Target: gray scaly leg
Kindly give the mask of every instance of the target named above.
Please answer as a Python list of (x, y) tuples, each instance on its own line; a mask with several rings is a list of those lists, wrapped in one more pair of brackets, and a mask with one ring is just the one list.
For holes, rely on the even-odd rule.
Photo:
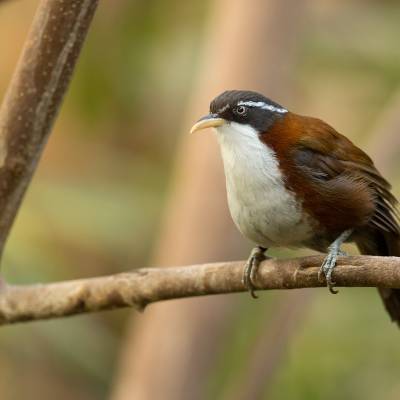
[(252, 297), (257, 299), (257, 295), (254, 292), (256, 288), (255, 287), (254, 282), (259, 266), (262, 261), (266, 259), (265, 252), (268, 249), (258, 246), (252, 250), (250, 255), (245, 265), (242, 281), (247, 290), (249, 290)]
[(320, 281), (323, 274), (326, 279), (327, 286), (330, 292), (334, 294), (339, 292), (334, 288), (335, 282), (332, 281), (332, 273), (336, 265), (338, 255), (339, 256), (344, 256), (347, 254), (340, 249), (340, 248), (343, 243), (347, 240), (352, 233), (352, 230), (345, 230), (329, 247), (329, 252), (322, 265), (321, 266), (318, 276), (318, 278)]

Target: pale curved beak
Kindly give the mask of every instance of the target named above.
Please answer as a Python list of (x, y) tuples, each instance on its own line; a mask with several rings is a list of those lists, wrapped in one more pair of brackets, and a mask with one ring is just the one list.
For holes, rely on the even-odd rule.
[(225, 119), (221, 118), (216, 114), (210, 114), (203, 117), (196, 122), (192, 127), (190, 131), (191, 134), (197, 131), (207, 128), (215, 128), (221, 126), (226, 123)]

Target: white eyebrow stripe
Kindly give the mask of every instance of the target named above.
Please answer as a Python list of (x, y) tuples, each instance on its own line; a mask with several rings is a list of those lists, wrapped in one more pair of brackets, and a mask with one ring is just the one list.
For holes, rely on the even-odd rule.
[(221, 113), (225, 111), (229, 108), (231, 107), (229, 106), (231, 105), (227, 104), (226, 105), (217, 111), (217, 113)]
[(268, 104), (264, 102), (244, 101), (239, 101), (238, 104), (240, 106), (256, 107), (274, 112), (283, 113), (287, 113), (288, 111), (287, 109), (278, 107)]

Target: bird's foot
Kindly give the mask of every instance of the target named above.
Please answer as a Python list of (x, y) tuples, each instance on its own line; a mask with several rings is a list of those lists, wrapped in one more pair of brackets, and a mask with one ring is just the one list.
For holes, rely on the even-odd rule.
[(248, 290), (253, 298), (259, 297), (254, 293), (256, 288), (254, 284), (260, 263), (267, 258), (264, 253), (268, 249), (258, 246), (252, 250), (250, 255), (245, 265), (242, 281), (247, 290)]
[(329, 290), (332, 294), (336, 294), (339, 292), (333, 287), (337, 284), (332, 280), (332, 273), (336, 265), (337, 259), (341, 252), (334, 248), (330, 246), (329, 252), (323, 263), (320, 268), (318, 275), (318, 280), (322, 280), (324, 274), (327, 286)]
[(332, 279), (332, 274), (337, 262), (337, 257), (342, 256), (346, 256), (346, 253), (340, 249), (341, 245), (345, 242), (352, 232), (352, 230), (347, 230), (342, 233), (329, 247), (329, 252), (327, 256), (321, 266), (318, 275), (318, 279), (322, 281), (322, 275), (324, 275), (326, 280), (327, 286), (329, 290), (332, 294), (336, 294), (339, 292), (334, 288), (336, 283)]

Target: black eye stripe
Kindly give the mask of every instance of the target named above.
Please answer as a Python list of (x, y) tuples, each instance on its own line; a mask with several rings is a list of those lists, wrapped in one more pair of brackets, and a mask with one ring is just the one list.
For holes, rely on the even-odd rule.
[[(210, 114), (216, 114), (227, 121), (250, 125), (259, 132), (265, 132), (277, 119), (284, 118), (288, 111), (283, 106), (260, 94), (252, 91), (232, 90), (234, 91), (227, 91), (222, 93), (213, 100), (210, 105)], [(241, 106), (245, 107), (245, 112), (240, 107)]]

